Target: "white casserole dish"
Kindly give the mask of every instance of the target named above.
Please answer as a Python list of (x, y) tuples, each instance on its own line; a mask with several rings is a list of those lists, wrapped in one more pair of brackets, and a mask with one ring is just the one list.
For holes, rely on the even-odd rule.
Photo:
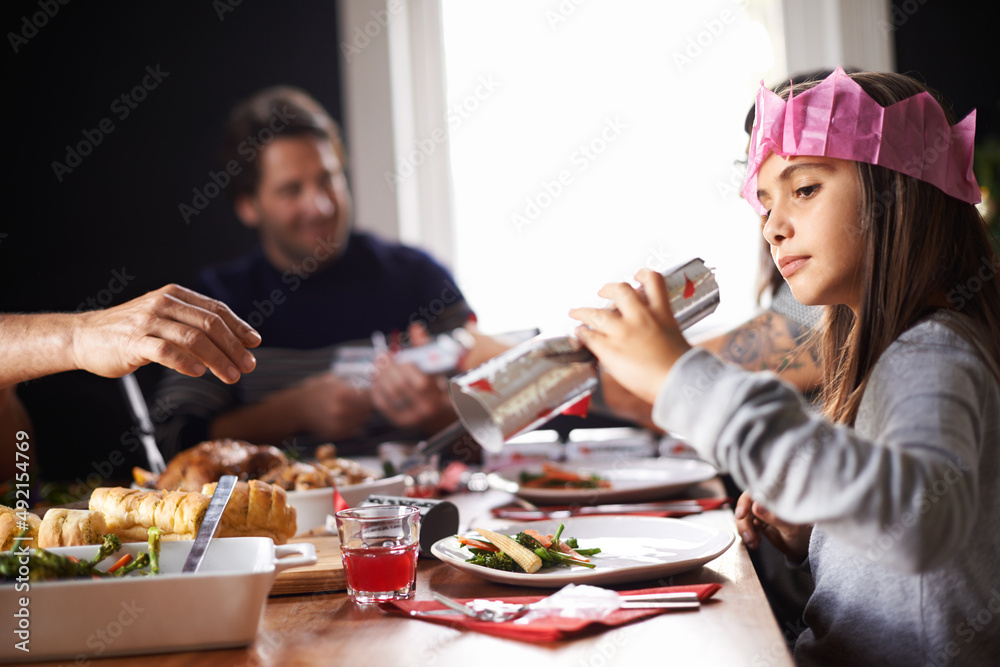
[[(333, 487), (327, 487), (302, 491), (287, 491), (288, 502), (296, 508), (297, 535), (325, 525), (327, 515), (334, 514)], [(406, 488), (404, 475), (402, 474), (363, 483), (336, 487), (349, 507), (357, 507), (370, 495), (402, 495)]]
[[(61, 659), (82, 661), (99, 657), (238, 647), (250, 644), (255, 638), (268, 593), (279, 571), (316, 563), (315, 545), (304, 543), (275, 546), (268, 537), (237, 537), (213, 539), (197, 574), (180, 574), (193, 541), (166, 541), (161, 544), (160, 576), (129, 576), (118, 579), (81, 579), (30, 583), (30, 590), (17, 592), (13, 582), (0, 583), (0, 606), (4, 611), (0, 632), (7, 639), (0, 644), (0, 662), (29, 662)], [(19, 598), (28, 598), (30, 639), (28, 654), (14, 646), (22, 640), (15, 633), (18, 621), (12, 614), (23, 607)], [(52, 548), (51, 552), (90, 560), (96, 554), (97, 546)], [(131, 543), (99, 566), (106, 570), (123, 554), (149, 550), (147, 543)]]

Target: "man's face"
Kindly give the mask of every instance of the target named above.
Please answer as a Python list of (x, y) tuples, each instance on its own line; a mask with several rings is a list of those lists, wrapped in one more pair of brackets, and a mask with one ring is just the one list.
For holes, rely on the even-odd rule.
[(259, 230), (262, 245), (269, 260), (280, 270), (292, 269), (310, 257), (320, 265), (332, 262), (343, 251), (350, 224), (350, 196), (342, 165), (329, 141), (319, 137), (305, 135), (277, 138), (259, 155), (261, 175), (256, 194), (239, 198), (236, 204), (237, 214), (248, 226)]

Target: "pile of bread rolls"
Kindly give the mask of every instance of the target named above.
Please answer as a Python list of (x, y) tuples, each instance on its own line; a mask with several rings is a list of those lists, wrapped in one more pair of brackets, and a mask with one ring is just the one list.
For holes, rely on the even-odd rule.
[[(29, 512), (27, 519), (30, 540), (24, 544), (45, 548), (94, 544), (100, 544), (107, 533), (116, 534), (122, 542), (146, 542), (148, 528), (155, 525), (163, 531), (163, 540), (194, 539), (207, 510), (215, 483), (204, 485), (202, 492), (150, 491), (116, 487), (103, 487), (93, 490), (87, 510), (56, 508), (49, 509), (42, 519)], [(283, 488), (255, 480), (236, 485), (219, 525), (217, 537), (244, 536), (270, 537), (276, 544), (283, 544), (297, 532), (296, 513)], [(0, 538), (3, 550), (9, 550), (19, 531), (19, 518), (13, 509), (0, 506)]]

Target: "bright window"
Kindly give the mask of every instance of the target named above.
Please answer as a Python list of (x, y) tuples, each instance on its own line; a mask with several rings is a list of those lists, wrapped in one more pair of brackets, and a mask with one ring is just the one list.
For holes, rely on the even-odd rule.
[(732, 325), (752, 313), (760, 235), (757, 217), (738, 194), (742, 173), (733, 160), (743, 157), (747, 139), (742, 126), (760, 79), (771, 80), (774, 61), (767, 30), (747, 13), (743, 3), (726, 0), (687, 2), (655, 0), (505, 0), (501, 1), (443, 0), (444, 31), (455, 220), (455, 273), (484, 330), (494, 332), (539, 327), (548, 334), (568, 333), (573, 323), (565, 314), (571, 306), (600, 304), (595, 292), (607, 281), (629, 279), (642, 265), (662, 270), (697, 255), (716, 268), (723, 305), (700, 329)]

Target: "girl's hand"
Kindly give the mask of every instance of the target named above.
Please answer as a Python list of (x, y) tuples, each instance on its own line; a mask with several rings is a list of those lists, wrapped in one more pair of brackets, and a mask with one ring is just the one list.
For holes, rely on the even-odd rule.
[(755, 549), (759, 546), (762, 534), (792, 561), (801, 561), (806, 558), (813, 525), (801, 525), (784, 522), (770, 512), (763, 506), (753, 501), (748, 492), (744, 492), (738, 499), (735, 514), (738, 531), (748, 549)]
[(599, 291), (599, 295), (612, 301), (616, 309), (577, 308), (570, 311), (569, 316), (584, 323), (576, 331), (576, 335), (598, 358), (604, 370), (629, 391), (647, 403), (653, 403), (667, 374), (674, 364), (690, 347), (681, 332), (672, 313), (665, 278), (660, 274), (648, 269), (641, 269), (636, 275), (644, 294), (638, 292), (627, 283), (609, 283)]

